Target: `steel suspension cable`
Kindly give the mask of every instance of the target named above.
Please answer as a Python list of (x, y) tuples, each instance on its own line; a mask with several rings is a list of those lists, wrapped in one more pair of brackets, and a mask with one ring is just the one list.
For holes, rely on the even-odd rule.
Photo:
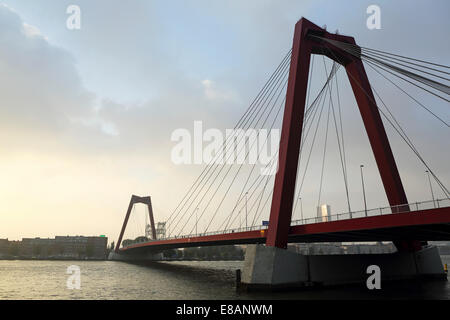
[[(350, 74), (348, 74), (358, 85), (364, 93), (374, 104), (385, 118), (391, 125), (404, 141), (416, 155), (437, 181), (445, 195), (448, 197), (450, 195), (448, 190), (437, 177), (434, 173), (429, 167), (418, 151), (412, 143), (409, 138), (401, 127), (395, 119), (391, 113), (394, 120), (399, 126), (400, 130), (395, 126), (392, 122), (378, 106), (376, 102), (369, 95), (357, 80)], [(390, 110), (373, 87), (373, 86), (369, 84), (387, 110)], [(333, 55), (335, 59), (341, 63), (339, 58), (335, 56), (331, 49), (330, 51)], [(401, 133), (403, 132), (405, 136)]]
[(355, 44), (352, 44), (335, 40), (329, 39), (322, 37), (314, 35), (311, 35), (312, 37), (319, 38), (336, 46), (346, 47), (351, 48), (353, 48), (359, 51), (362, 51), (377, 52), (377, 53), (401, 58), (419, 62), (444, 68), (450, 69), (450, 66), (448, 66), (431, 62), (414, 58), (404, 56), (391, 53), (384, 51), (379, 50), (360, 46)]
[[(267, 89), (273, 82), (273, 81), (278, 75), (280, 70), (282, 70), (286, 63), (289, 59), (292, 49), (290, 49), (270, 77), (266, 82), (255, 98), (247, 109), (238, 121), (236, 125), (235, 124), (235, 129), (238, 128), (248, 115), (250, 114), (260, 97), (263, 96)], [(181, 204), (190, 192), (205, 171), (206, 167), (199, 176), (194, 182), (191, 186), (186, 194), (173, 211), (169, 217), (166, 221), (166, 223), (170, 220)], [(208, 166), (214, 161), (212, 158)]]
[[(342, 149), (343, 165), (344, 175), (346, 191), (349, 212), (351, 212), (350, 199), (349, 200), (348, 181), (347, 166), (345, 148), (344, 136), (343, 125), (341, 108), (339, 90), (338, 81), (337, 76), (335, 77), (336, 83), (336, 89), (338, 105), (338, 109), (340, 126), (342, 145)], [(333, 112), (334, 114), (334, 109)]]
[[(233, 179), (225, 194), (219, 204), (212, 218), (205, 231), (206, 232), (209, 228), (213, 220), (221, 206), (232, 185), (234, 182), (243, 165), (243, 162), (240, 166)], [(268, 114), (261, 127), (263, 127), (267, 121), (276, 103), (284, 90), (283, 88), (287, 85), (287, 83), (288, 79), (286, 79), (285, 83), (282, 88), (279, 92), (277, 97), (273, 104), (272, 108), (269, 114)], [(239, 198), (241, 197), (247, 185), (251, 175), (254, 169), (256, 164), (254, 164), (242, 189)], [(276, 114), (273, 120), (270, 128), (268, 132), (270, 132), (272, 129), (281, 110), (284, 100), (281, 103), (277, 113)], [(256, 141), (253, 141), (253, 143), (250, 147), (245, 157), (244, 161), (246, 160), (252, 148)], [(268, 140), (268, 136), (267, 136), (263, 144), (263, 148), (264, 147)], [(235, 208), (234, 208), (232, 212), (233, 213)]]
[(442, 119), (428, 108), (422, 103), (415, 98), (394, 82), (385, 75), (378, 70), (377, 71), (376, 65), (372, 64), (370, 61), (366, 61), (371, 68), (376, 72), (382, 76), (397, 88), (409, 97), (419, 105), (431, 114), (437, 119), (441, 122), (448, 127), (450, 127), (450, 126), (446, 121)]
[[(396, 84), (390, 79), (376, 69), (378, 68), (395, 76), (419, 88), (436, 96), (445, 101), (450, 102), (446, 99), (412, 82), (399, 76), (400, 75), (395, 74), (371, 60), (367, 59), (365, 55), (363, 55), (363, 60), (368, 63), (371, 68), (381, 75), (405, 94), (407, 95), (423, 108), (448, 127), (450, 125), (443, 120), (423, 104), (413, 97), (408, 93)], [(358, 52), (353, 49), (343, 49), (355, 56), (358, 56)]]
[[(267, 135), (262, 148), (264, 148), (268, 140), (270, 131), (271, 131), (277, 119), (280, 112), (285, 101), (285, 99), (283, 99), (278, 110), (276, 115), (273, 120), (270, 130), (268, 131), (268, 135)], [(242, 198), (243, 191), (244, 191), (247, 185), (251, 175), (252, 174), (255, 167), (255, 165), (253, 165), (239, 196), (238, 199)], [(214, 216), (215, 216), (222, 203), (229, 191), (231, 187), (231, 183), (230, 186), (227, 191), (219, 205), (215, 212)], [(230, 220), (235, 210), (236, 206), (235, 206), (232, 211), (230, 215)], [(228, 222), (225, 227), (225, 229), (227, 228), (228, 224)], [(242, 166), (242, 163), (239, 169), (240, 170)], [(209, 224), (207, 229), (208, 229), (210, 224)], [(234, 178), (233, 181), (234, 183)]]
[[(277, 83), (280, 83), (282, 76), (286, 71), (289, 64), (285, 62), (290, 61), (285, 59), (282, 69), (280, 69), (271, 85), (271, 89), (266, 90), (263, 96), (259, 99), (258, 103), (252, 112), (252, 115), (246, 119), (243, 125), (244, 129), (251, 126), (261, 110), (264, 105), (267, 101), (267, 97), (270, 96), (277, 85)], [(176, 219), (201, 185), (205, 178), (208, 176), (207, 180), (203, 184), (203, 185), (197, 193), (187, 210), (189, 210), (190, 207), (195, 200), (202, 191), (213, 175), (217, 168), (221, 167), (218, 163), (214, 166), (210, 166), (205, 174), (196, 187), (177, 214), (174, 219)], [(216, 159), (222, 154), (223, 148), (221, 150), (216, 157)], [(187, 211), (177, 220), (180, 221)], [(224, 146), (230, 138), (229, 136), (225, 141)], [(210, 172), (211, 168), (214, 168), (212, 172)], [(176, 222), (174, 229), (176, 225), (180, 222)], [(250, 121), (250, 117), (253, 119)]]
[[(208, 188), (205, 193), (200, 200), (196, 207), (198, 207), (205, 197), (218, 177), (222, 171), (224, 167), (222, 165), (218, 173), (213, 180), (213, 182)], [(260, 115), (258, 119), (256, 124), (258, 124), (260, 119), (267, 109), (276, 93), (280, 88), (280, 87), (283, 82), (281, 80), (276, 90), (274, 92), (272, 96), (264, 110)], [(223, 181), (231, 170), (232, 166), (230, 166), (223, 179), (221, 180)], [(188, 217), (188, 218), (187, 222), (185, 224), (182, 229), (183, 229), (194, 213), (195, 211)], [(245, 133), (244, 131), (241, 138), (245, 139)], [(245, 148), (241, 148), (238, 153), (239, 154)], [(270, 114), (273, 109), (273, 105), (272, 108), (269, 113), (268, 115), (271, 115)], [(203, 216), (204, 211), (205, 213), (206, 207), (202, 213)], [(229, 156), (226, 161), (227, 162), (230, 158)], [(220, 185), (219, 183), (219, 187), (220, 189)], [(182, 230), (179, 232), (180, 234)], [(193, 201), (191, 204), (192, 205)]]
[[(423, 84), (432, 88), (448, 95), (450, 95), (450, 87), (444, 84), (435, 81), (412, 72), (400, 68), (384, 62), (374, 58), (366, 57), (364, 59), (368, 59), (377, 64), (381, 67), (384, 67), (401, 74), (407, 77)], [(418, 85), (399, 76), (394, 73), (390, 72), (392, 74), (432, 94), (439, 98), (444, 100), (450, 102), (449, 100), (441, 96)]]
[(426, 71), (413, 67), (403, 63), (398, 62), (391, 58), (390, 57), (386, 57), (380, 56), (376, 54), (371, 54), (369, 55), (362, 53), (361, 56), (366, 58), (375, 59), (381, 59), (382, 61), (386, 61), (392, 63), (396, 63), (394, 64), (400, 65), (404, 67), (430, 75), (447, 81), (450, 81), (450, 78), (442, 77), (444, 76), (437, 75), (431, 72)]
[(428, 165), (418, 151), (404, 130), (394, 116), (381, 97), (377, 92), (373, 86), (371, 86), (379, 100), (380, 100), (398, 127), (398, 130), (379, 107), (378, 108), (383, 115), (389, 122), (394, 128), (397, 132), (407, 144), (420, 160), (435, 179), (438, 184), (439, 185), (446, 196), (449, 197), (449, 193), (448, 190), (437, 177), (434, 172)]
[[(314, 133), (313, 138), (309, 152), (307, 160), (304, 171), (300, 185), (298, 189), (298, 195), (300, 195), (304, 182), (306, 175), (307, 170), (309, 165), (312, 153), (314, 147), (317, 134), (320, 122), (322, 116), (323, 110), (325, 104), (326, 98), (325, 99), (326, 94), (324, 94), (322, 99), (321, 97), (321, 106), (317, 123)], [(326, 86), (324, 87), (322, 92), (326, 92), (328, 89), (330, 76), (334, 76), (334, 74), (330, 74), (330, 75), (326, 83)], [(297, 199), (296, 203), (294, 207), (294, 211), (295, 211), (298, 201), (298, 196)]]
[[(430, 87), (443, 93), (450, 94), (450, 87), (444, 84), (435, 81), (417, 74), (392, 65), (370, 56), (362, 54), (358, 49), (352, 49), (353, 45), (345, 44), (341, 42), (327, 39), (319, 37), (327, 42), (329, 42), (356, 57), (361, 58), (368, 59), (377, 64), (381, 68), (395, 76), (423, 90), (428, 92), (445, 101), (450, 102), (449, 100), (419, 85), (409, 80), (402, 77), (397, 74), (383, 68), (383, 66), (414, 80)], [(434, 75), (438, 77), (440, 76)]]
[[(320, 104), (320, 99), (325, 91), (325, 87), (327, 86), (335, 72), (333, 71), (328, 78), (324, 86), (320, 91), (318, 95), (311, 105), (306, 109), (305, 114), (305, 120), (303, 124), (304, 127), (306, 127), (309, 121), (312, 110), (316, 111), (317, 109), (318, 108), (313, 108), (317, 105)], [(253, 218), (251, 226), (253, 226), (258, 213), (262, 197), (269, 181), (270, 176), (266, 177), (266, 182), (263, 189), (261, 193), (260, 201), (258, 202), (258, 206), (255, 212), (254, 218)], [(308, 130), (305, 136), (305, 141), (308, 135), (309, 131), (309, 130)], [(250, 209), (250, 211), (252, 210), (256, 202), (255, 202)], [(234, 223), (235, 219), (234, 218), (231, 222), (232, 225)], [(300, 156), (301, 154), (302, 146), (301, 144), (300, 151)], [(312, 128), (311, 127), (310, 125), (308, 129)], [(304, 135), (304, 130), (303, 133)]]
[[(351, 212), (349, 196), (347, 179), (346, 166), (344, 166), (344, 159), (342, 154), (341, 145), (338, 129), (334, 106), (332, 98), (332, 92), (331, 87), (329, 91), (330, 95), (330, 103), (333, 117), (335, 126), (337, 141), (339, 152), (341, 165), (343, 173), (344, 186), (345, 186), (347, 202), (349, 210), (349, 212)], [(324, 66), (326, 71), (326, 69), (325, 58), (323, 57)], [(340, 119), (341, 121), (341, 128), (342, 132), (343, 132), (342, 123), (342, 119)], [(335, 62), (333, 62), (333, 69), (335, 66)], [(337, 77), (335, 77), (336, 81), (336, 86), (337, 84)], [(339, 104), (339, 112), (340, 110), (340, 102)], [(343, 133), (342, 134), (342, 140), (343, 138)], [(320, 200), (320, 195), (319, 198)]]
[(331, 94), (332, 86), (331, 86), (329, 91), (330, 93), (330, 98), (328, 108), (327, 116), (326, 129), (325, 136), (323, 153), (322, 162), (321, 172), (320, 181), (319, 192), (317, 208), (318, 207), (320, 206), (320, 202), (322, 189), (323, 179), (323, 175), (325, 164), (325, 159), (327, 146), (328, 130), (329, 126), (329, 122), (331, 106)]

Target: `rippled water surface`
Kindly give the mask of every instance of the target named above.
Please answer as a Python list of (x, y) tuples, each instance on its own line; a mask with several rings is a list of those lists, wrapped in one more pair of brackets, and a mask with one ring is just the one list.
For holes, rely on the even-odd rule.
[[(242, 269), (242, 261), (221, 261), (163, 262), (141, 265), (112, 261), (0, 261), (0, 299), (390, 299), (394, 298), (405, 299), (450, 299), (450, 284), (445, 281), (435, 281), (423, 283), (414, 282), (391, 284), (382, 283), (382, 289), (375, 292), (362, 287), (352, 287), (277, 293), (237, 293), (235, 289), (235, 269)], [(70, 275), (65, 272), (70, 265), (80, 266), (81, 274), (81, 288), (71, 290), (67, 288), (67, 280)], [(443, 256), (443, 263), (450, 263), (450, 256)]]

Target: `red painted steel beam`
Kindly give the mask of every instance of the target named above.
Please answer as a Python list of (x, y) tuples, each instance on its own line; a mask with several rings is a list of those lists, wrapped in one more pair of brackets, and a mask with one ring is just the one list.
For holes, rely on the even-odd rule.
[[(345, 66), (369, 139), (390, 205), (395, 206), (408, 203), (391, 148), (361, 59), (350, 54), (315, 36), (348, 43), (352, 45), (356, 44), (352, 37), (332, 34), (303, 18), (295, 26), (292, 55), (279, 151), (279, 169), (276, 175), (266, 245), (286, 248), (292, 212), (292, 207), (297, 173), (297, 169), (302, 130), (309, 71), (310, 54), (322, 54)], [(417, 249), (421, 244), (416, 242), (412, 245)], [(409, 208), (402, 208), (403, 212)]]
[(286, 248), (287, 244), (289, 226), (290, 226), (298, 160), (305, 106), (310, 59), (311, 49), (311, 43), (303, 40), (305, 38), (309, 23), (306, 19), (301, 19), (295, 26), (293, 45), (288, 82), (285, 105), (279, 149), (278, 170), (275, 179), (266, 245)]
[(411, 226), (415, 226), (450, 223), (450, 207), (441, 208), (408, 212), (368, 217), (356, 218), (339, 221), (334, 221), (311, 224), (292, 226), (289, 233), (291, 235), (302, 235), (340, 232), (364, 230), (373, 230), (385, 228), (389, 228)]
[[(350, 219), (339, 221), (324, 222), (290, 227), (289, 236), (297, 236), (321, 234), (327, 234), (343, 232), (366, 231), (374, 231), (384, 229), (399, 227), (408, 227), (445, 224), (450, 224), (450, 207), (440, 208), (401, 213)], [(195, 237), (189, 238), (181, 238), (165, 240), (160, 240), (136, 244), (120, 249), (120, 251), (133, 251), (133, 249), (149, 247), (157, 248), (171, 245), (174, 247), (183, 247), (187, 244), (199, 243), (199, 245), (207, 243), (227, 242), (227, 244), (240, 243), (252, 243), (256, 239), (264, 240), (268, 230), (254, 230), (254, 231), (230, 233)]]
[(152, 238), (156, 240), (156, 233), (154, 219), (152, 205), (151, 201), (151, 197), (149, 195), (148, 199), (148, 203), (147, 204), (149, 212), (150, 223), (152, 232)]
[[(406, 195), (385, 130), (368, 78), (361, 60), (355, 60), (346, 65), (346, 71), (358, 105), (377, 165), (390, 206), (396, 206), (408, 203)], [(394, 243), (398, 250), (419, 251), (422, 246), (419, 241), (396, 241)], [(409, 207), (406, 205), (398, 208), (402, 211), (408, 211)]]
[(133, 198), (136, 196), (132, 195), (129, 204), (125, 217), (121, 230), (117, 243), (115, 248), (115, 252), (119, 252), (119, 250), (122, 240), (124, 234), (128, 221), (130, 214), (134, 204)]
[(152, 233), (153, 239), (156, 239), (156, 234), (154, 222), (153, 212), (152, 207), (151, 200), (150, 196), (145, 197), (135, 196), (137, 195), (132, 195), (129, 204), (125, 217), (119, 237), (115, 248), (115, 252), (119, 251), (120, 247), (123, 237), (128, 221), (131, 212), (133, 207), (135, 203), (141, 203), (147, 205), (149, 212), (150, 222), (152, 230)]
[(268, 230), (253, 230), (255, 231), (238, 232), (232, 233), (211, 235), (186, 238), (180, 238), (165, 240), (158, 240), (149, 242), (134, 244), (120, 250), (127, 250), (144, 247), (157, 246), (178, 244), (180, 245), (188, 243), (190, 244), (195, 243), (216, 242), (245, 240), (252, 239), (265, 238), (265, 234)]
[[(409, 203), (408, 202), (396, 164), (384, 127), (371, 87), (361, 60), (355, 60), (345, 66), (349, 79), (352, 88), (358, 105), (371, 146), (390, 206), (396, 206)], [(410, 210), (406, 204), (405, 207), (400, 207), (401, 211)]]

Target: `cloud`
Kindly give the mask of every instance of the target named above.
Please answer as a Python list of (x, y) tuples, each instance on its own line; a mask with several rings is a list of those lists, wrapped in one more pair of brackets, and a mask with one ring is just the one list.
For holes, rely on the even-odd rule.
[[(36, 27), (28, 24), (24, 22), (23, 25), (24, 32), (27, 37), (42, 37), (41, 31)], [(44, 39), (48, 40), (49, 39), (44, 37)]]
[[(120, 208), (126, 205), (130, 194), (152, 194), (155, 204), (168, 212), (171, 208), (167, 190), (180, 195), (186, 186), (178, 181), (189, 181), (198, 173), (196, 168), (178, 168), (171, 163), (170, 156), (171, 146), (170, 133), (178, 127), (187, 127), (197, 119), (202, 119), (208, 126), (216, 126), (221, 121), (234, 118), (224, 106), (237, 105), (230, 90), (221, 90), (215, 84), (208, 88), (211, 100), (205, 94), (204, 87), (198, 79), (180, 75), (171, 79), (153, 98), (141, 103), (120, 103), (100, 97), (86, 88), (77, 68), (77, 61), (71, 53), (50, 43), (48, 38), (38, 28), (24, 22), (17, 12), (6, 6), (0, 6), (0, 84), (0, 151), (2, 155), (0, 162), (1, 184), (0, 225), (9, 225), (8, 230), (0, 230), (3, 236), (14, 238), (22, 236), (52, 236), (56, 234), (105, 233), (115, 236), (123, 214)], [(98, 222), (96, 226), (87, 224), (88, 219), (114, 221), (113, 226), (106, 225), (107, 233)], [(32, 221), (33, 228), (21, 228), (22, 220)], [(25, 194), (32, 194), (28, 198), (29, 203), (19, 202)], [(216, 110), (215, 114), (209, 113), (210, 108)]]
[(36, 27), (23, 23), (17, 13), (5, 6), (0, 6), (0, 43), (3, 48), (0, 53), (0, 95), (2, 99), (0, 110), (0, 123), (2, 130), (10, 130), (15, 131), (39, 129), (43, 131), (50, 130), (63, 130), (68, 123), (69, 116), (86, 116), (92, 111), (91, 106), (94, 96), (82, 86), (81, 80), (76, 70), (74, 58), (65, 50), (52, 46)]
[(223, 90), (219, 89), (214, 81), (207, 79), (201, 81), (202, 84), (204, 88), (204, 94), (207, 99), (220, 102), (232, 102), (237, 100), (237, 97), (235, 93), (234, 93), (230, 90)]
[[(448, 49), (448, 42), (439, 42), (438, 58), (432, 58), (434, 40), (420, 24), (412, 25), (415, 36), (428, 44), (420, 46), (405, 35), (410, 31), (408, 13), (398, 13), (384, 5), (382, 31), (367, 31), (364, 18), (365, 5), (354, 2), (356, 8), (346, 20), (341, 20), (340, 7), (335, 3), (289, 1), (283, 7), (274, 1), (239, 1), (166, 4), (162, 2), (141, 2), (131, 5), (122, 1), (104, 2), (107, 6), (80, 0), (83, 18), (82, 29), (74, 32), (65, 29), (63, 4), (43, 4), (42, 13), (30, 2), (17, 3), (26, 18), (7, 6), (0, 6), (0, 173), (0, 227), (6, 225), (1, 219), (11, 219), (7, 233), (12, 237), (53, 235), (60, 232), (73, 234), (89, 232), (116, 236), (131, 193), (151, 195), (156, 206), (169, 213), (201, 170), (201, 166), (175, 166), (170, 160), (171, 134), (177, 128), (192, 130), (193, 120), (202, 120), (205, 128), (232, 128), (291, 45), (293, 26), (299, 17), (306, 16), (319, 25), (326, 23), (331, 31), (338, 26), (341, 33), (353, 35), (364, 45), (398, 53), (419, 51), (418, 57), (439, 61)], [(385, 197), (370, 147), (347, 80), (341, 75), (341, 86), (351, 198), (357, 208), (363, 206), (360, 189), (359, 163), (365, 164), (369, 206), (382, 205)], [(413, 123), (414, 127), (408, 131), (420, 149), (445, 178), (449, 176), (448, 151), (439, 150), (440, 143), (429, 143), (437, 129), (437, 136), (447, 137), (449, 132), (434, 127), (423, 112), (411, 112), (411, 101), (398, 99), (398, 92), (386, 91), (386, 98), (402, 123)], [(330, 138), (325, 178), (324, 199), (333, 205), (333, 213), (345, 207), (337, 147)], [(415, 200), (423, 196), (423, 180), (407, 149), (392, 141), (402, 175)], [(316, 147), (311, 163), (312, 168), (305, 182), (304, 205), (314, 216), (322, 152)], [(316, 59), (313, 86), (319, 86), (323, 61)], [(28, 218), (33, 225), (23, 233), (20, 228)], [(436, 26), (435, 31), (443, 36), (448, 28)], [(26, 194), (32, 194), (29, 204), (21, 201)], [(373, 83), (377, 89), (386, 84), (379, 80)], [(436, 108), (442, 107), (431, 100), (426, 102)], [(400, 16), (401, 24), (396, 24), (393, 16)], [(395, 132), (388, 128), (388, 133), (396, 140)], [(156, 212), (158, 220), (168, 217)], [(54, 21), (46, 16), (57, 16)], [(426, 10), (417, 10), (423, 16)]]

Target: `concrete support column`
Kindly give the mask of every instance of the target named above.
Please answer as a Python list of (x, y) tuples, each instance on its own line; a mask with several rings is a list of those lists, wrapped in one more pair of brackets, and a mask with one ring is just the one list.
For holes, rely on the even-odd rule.
[(284, 249), (262, 245), (249, 245), (247, 248), (244, 266), (241, 279), (242, 288), (253, 289), (280, 289), (292, 287), (302, 287), (314, 285), (324, 285), (360, 284), (365, 286), (367, 279), (371, 274), (367, 274), (367, 268), (373, 264), (380, 268), (382, 281), (417, 279), (447, 279), (437, 247), (433, 246), (428, 246), (417, 252), (400, 252), (384, 254), (347, 254), (325, 255), (301, 255)]

